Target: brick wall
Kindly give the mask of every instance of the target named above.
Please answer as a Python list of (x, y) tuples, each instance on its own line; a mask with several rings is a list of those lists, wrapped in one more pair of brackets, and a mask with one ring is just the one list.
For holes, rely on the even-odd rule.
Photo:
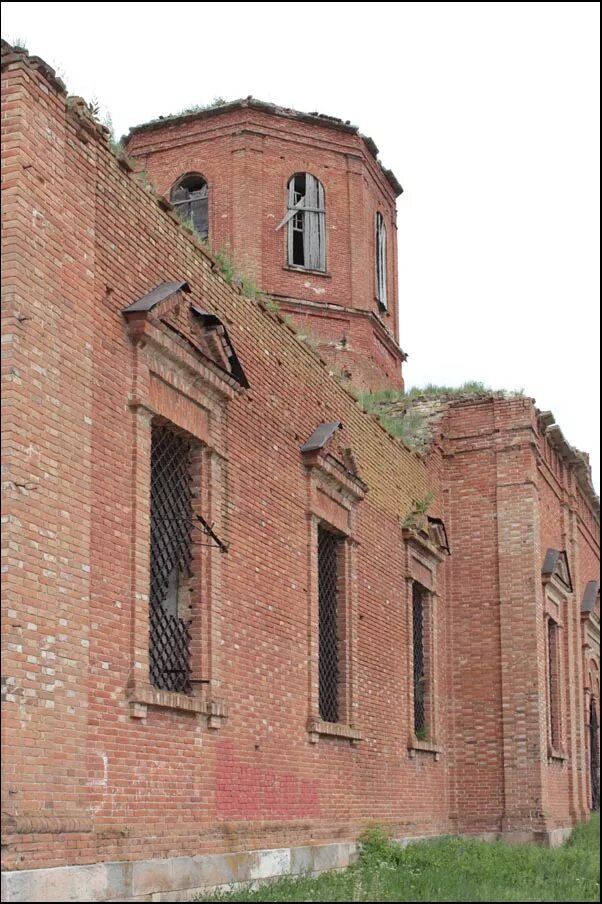
[[(493, 399), (455, 403), (446, 412), (427, 463), (388, 434), (279, 315), (225, 283), (209, 254), (124, 162), (117, 161), (80, 101), (68, 99), (43, 62), (3, 49), (4, 276), (3, 453), (5, 464), (3, 658), (5, 865), (10, 870), (354, 839), (368, 821), (379, 820), (398, 836), (451, 832), (545, 832), (585, 816), (587, 794), (584, 682), (595, 682), (596, 649), (582, 657), (580, 600), (586, 582), (597, 579), (598, 521), (572, 462), (552, 455), (556, 447), (530, 399)], [(148, 684), (149, 503), (151, 422), (160, 415), (197, 442), (196, 504), (229, 546), (226, 556), (197, 539), (193, 612), (193, 695), (185, 700)], [(316, 714), (316, 531), (322, 518), (345, 534), (345, 626), (346, 724), (333, 734)], [(566, 550), (575, 589), (567, 598), (562, 687), (564, 757), (548, 757), (543, 561), (547, 548)], [(412, 580), (429, 590), (429, 736), (417, 739), (412, 718)], [(230, 334), (251, 386), (243, 390), (195, 349), (190, 303), (219, 316)], [(453, 550), (448, 558), (406, 520), (431, 488), (436, 496), (429, 513), (444, 518)], [(191, 285), (135, 324), (122, 310), (161, 283), (178, 280)], [(320, 422), (344, 424), (325, 457), (303, 458), (300, 448)], [(386, 368), (365, 342), (367, 368)]]
[[(353, 837), (367, 820), (381, 819), (398, 834), (446, 832), (448, 782), (445, 755), (407, 751), (411, 729), (407, 701), (407, 585), (401, 521), (426, 490), (426, 467), (371, 419), (282, 320), (228, 286), (213, 268), (213, 261), (115, 158), (79, 103), (69, 103), (44, 71), (18, 54), (8, 58), (5, 79), (7, 342), (9, 349), (5, 422), (9, 472), (6, 595), (5, 804), (8, 815), (5, 866), (16, 868), (226, 850)], [(211, 669), (210, 692), (230, 713), (227, 718), (161, 706), (140, 704), (134, 718), (132, 700), (147, 639), (149, 430), (137, 398), (148, 391), (148, 401), (194, 434), (208, 430), (211, 505), (231, 551), (208, 553), (212, 603), (197, 624)], [(359, 741), (325, 736), (313, 744), (308, 731), (308, 495), (300, 447), (321, 420), (344, 423), (344, 434), (369, 493), (355, 506), (355, 685)], [(252, 386), (222, 403), (203, 396), (207, 421), (198, 422), (168, 387), (159, 393), (129, 335), (121, 310), (164, 280), (188, 279), (195, 303), (218, 314), (226, 324)], [(184, 369), (187, 355), (176, 343), (170, 352)]]
[[(355, 128), (339, 123), (323, 125), (318, 117), (303, 122), (277, 107), (268, 113), (268, 105), (245, 102), (174, 121), (166, 120), (133, 132), (127, 143), (128, 154), (140, 161), (159, 190), (168, 197), (179, 177), (190, 171), (202, 174), (209, 184), (209, 238), (213, 249), (228, 248), (242, 271), (252, 274), (260, 287), (281, 301), (284, 309), (307, 325), (315, 321), (312, 311), (319, 305), (322, 317), (316, 333), (333, 341), (323, 349), (325, 358), (342, 368), (356, 348), (352, 379), (357, 388), (375, 390), (391, 385), (402, 386), (397, 293), (397, 263), (395, 191)], [(323, 183), (326, 201), (326, 272), (300, 271), (287, 266), (287, 228), (275, 230), (286, 212), (288, 181), (295, 172), (310, 172)], [(385, 218), (388, 240), (388, 312), (380, 311), (376, 298), (375, 269), (375, 218), (378, 210)], [(355, 313), (352, 330), (347, 329), (348, 346), (345, 354), (337, 347), (340, 336), (340, 317), (337, 306)], [(305, 313), (301, 301), (312, 306)], [(370, 356), (379, 362), (371, 368)]]
[[(444, 517), (452, 540), (453, 556), (447, 579), (451, 712), (452, 817), (460, 830), (486, 826), (497, 817), (505, 831), (519, 835), (527, 829), (549, 831), (585, 816), (587, 809), (587, 756), (584, 747), (585, 704), (581, 636), (581, 603), (587, 582), (599, 579), (599, 524), (586, 494), (578, 484), (574, 450), (558, 453), (545, 430), (551, 421), (537, 412), (531, 399), (473, 398), (446, 405), (444, 420), (438, 426), (439, 444), (431, 454), (429, 468), (432, 484), (441, 486)], [(563, 616), (560, 687), (563, 742), (559, 757), (549, 750), (546, 630), (546, 591), (543, 584), (542, 568), (547, 549), (566, 551), (574, 589), (562, 600)], [(590, 649), (590, 654), (599, 658), (599, 650)]]

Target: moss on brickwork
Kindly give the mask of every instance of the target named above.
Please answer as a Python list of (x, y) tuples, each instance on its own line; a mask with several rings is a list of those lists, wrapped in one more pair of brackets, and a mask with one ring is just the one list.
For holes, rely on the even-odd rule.
[(450, 402), (459, 401), (482, 400), (490, 398), (522, 398), (523, 390), (492, 389), (481, 382), (469, 381), (456, 387), (447, 385), (428, 384), (423, 387), (413, 387), (408, 390), (387, 389), (372, 393), (360, 395), (358, 399), (362, 408), (366, 411), (376, 415), (381, 423), (389, 432), (415, 451), (422, 453), (426, 450), (432, 439), (433, 420)]

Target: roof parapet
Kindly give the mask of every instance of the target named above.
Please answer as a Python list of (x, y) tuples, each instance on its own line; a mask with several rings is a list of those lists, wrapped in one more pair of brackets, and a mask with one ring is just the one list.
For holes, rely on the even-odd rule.
[(372, 138), (362, 134), (357, 126), (336, 117), (316, 112), (307, 113), (264, 101), (248, 96), (248, 97), (208, 106), (202, 109), (186, 111), (172, 115), (162, 116), (157, 119), (131, 127), (125, 139), (126, 145), (132, 136), (172, 125), (206, 119), (243, 109), (252, 109), (272, 115), (318, 126), (324, 126), (358, 136), (364, 144), (369, 154), (376, 162), (397, 197), (403, 192), (403, 188), (391, 170), (384, 167), (378, 158), (378, 148)]
[(584, 495), (594, 510), (598, 520), (600, 516), (600, 498), (594, 489), (588, 455), (569, 444), (560, 427), (555, 421), (554, 414), (550, 411), (538, 412), (539, 422), (546, 437), (561, 459), (574, 470), (578, 484)]

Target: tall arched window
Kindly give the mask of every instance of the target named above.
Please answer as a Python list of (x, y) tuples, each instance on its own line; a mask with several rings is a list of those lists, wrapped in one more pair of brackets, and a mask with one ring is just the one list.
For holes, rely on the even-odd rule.
[(377, 211), (376, 218), (375, 243), (376, 257), (376, 283), (377, 301), (382, 309), (387, 310), (388, 306), (387, 295), (387, 240), (386, 227), (383, 215)]
[(279, 229), (288, 223), (288, 265), (312, 270), (325, 271), (326, 267), (324, 189), (319, 180), (309, 173), (296, 173), (288, 182), (288, 196), (287, 213), (277, 228)]
[(198, 233), (205, 239), (208, 235), (208, 186), (206, 181), (200, 174), (190, 173), (181, 178), (171, 191), (171, 201), (175, 208), (178, 215), (182, 220), (190, 222)]

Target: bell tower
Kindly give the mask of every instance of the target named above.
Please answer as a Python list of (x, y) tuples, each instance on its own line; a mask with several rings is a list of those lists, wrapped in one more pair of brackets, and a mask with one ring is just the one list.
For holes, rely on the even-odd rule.
[(231, 255), (239, 271), (250, 276), (287, 313), (331, 367), (360, 392), (403, 387), (402, 366), (405, 356), (399, 345), (397, 277), (396, 199), (403, 191), (393, 173), (380, 165), (376, 144), (348, 122), (318, 113), (305, 114), (249, 98), (133, 127), (127, 139), (127, 155), (139, 160), (161, 193), (171, 200), (179, 216), (192, 222), (214, 251), (225, 250)]

